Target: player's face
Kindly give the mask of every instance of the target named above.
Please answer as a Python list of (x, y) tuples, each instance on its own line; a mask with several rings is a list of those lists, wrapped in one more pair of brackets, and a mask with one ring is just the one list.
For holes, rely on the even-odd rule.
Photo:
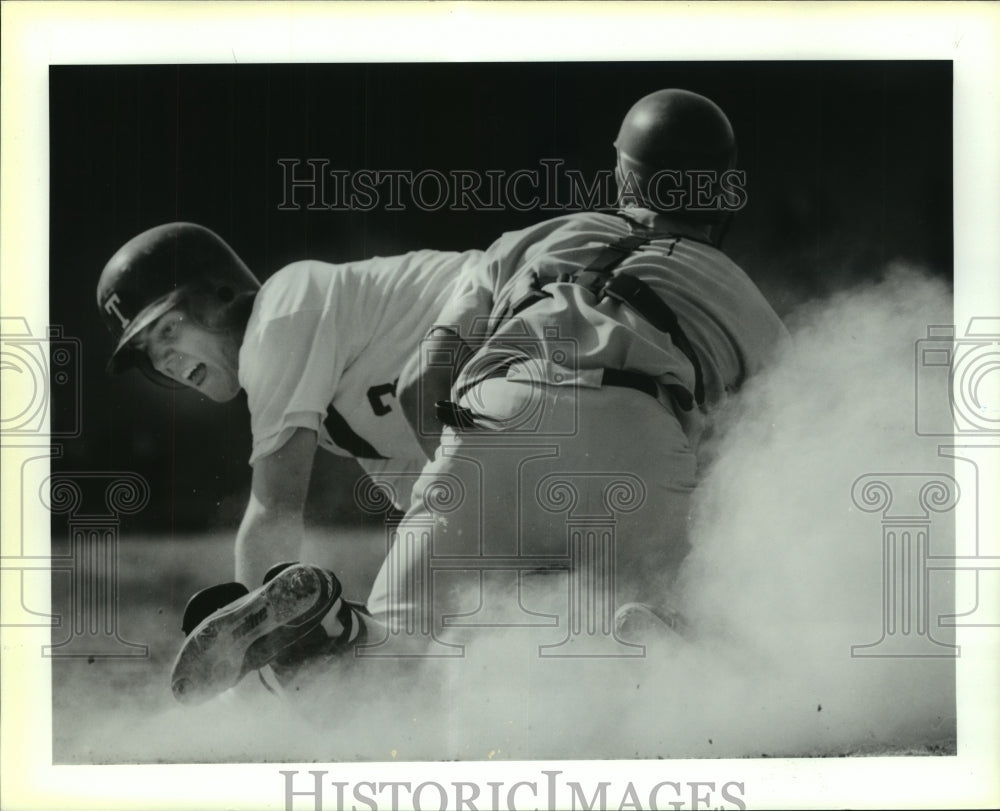
[(139, 349), (146, 352), (154, 369), (164, 375), (198, 391), (217, 402), (226, 402), (236, 396), (240, 389), (238, 378), (239, 344), (229, 332), (211, 330), (199, 324), (181, 310), (175, 309), (167, 312), (139, 334), (133, 343)]

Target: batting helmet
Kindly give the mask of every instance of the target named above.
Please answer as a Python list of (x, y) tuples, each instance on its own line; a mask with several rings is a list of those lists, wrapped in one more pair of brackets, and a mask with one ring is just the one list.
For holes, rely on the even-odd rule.
[(221, 307), (230, 304), (241, 294), (253, 293), (261, 287), (258, 280), (230, 247), (214, 232), (196, 224), (176, 222), (152, 228), (131, 239), (113, 255), (103, 269), (97, 287), (97, 302), (100, 313), (116, 343), (107, 367), (111, 372), (119, 372), (137, 363), (139, 353), (129, 347), (129, 342), (144, 328), (197, 291), (215, 297)]
[(664, 89), (647, 95), (634, 104), (624, 118), (614, 144), (618, 155), (618, 167), (622, 174), (631, 173), (643, 191), (656, 173), (665, 170), (709, 170), (721, 173), (734, 167), (736, 160), (736, 140), (731, 124), (721, 108), (704, 96), (683, 89)]

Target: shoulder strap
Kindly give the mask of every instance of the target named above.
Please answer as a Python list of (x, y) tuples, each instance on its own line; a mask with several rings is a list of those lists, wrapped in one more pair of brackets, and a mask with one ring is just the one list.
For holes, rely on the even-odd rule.
[[(682, 352), (692, 365), (695, 373), (694, 402), (700, 406), (704, 401), (704, 386), (702, 370), (698, 359), (672, 308), (642, 280), (625, 272), (612, 276), (612, 272), (630, 255), (655, 239), (674, 239), (674, 244), (680, 241), (681, 237), (665, 234), (641, 236), (633, 234), (619, 239), (603, 248), (594, 259), (574, 280), (594, 294), (599, 300), (607, 296), (627, 305), (661, 331), (669, 334), (675, 346)], [(682, 403), (686, 410), (690, 410), (692, 403)]]
[[(612, 298), (629, 306), (659, 330), (668, 334), (677, 348), (682, 352), (692, 365), (695, 374), (694, 401), (700, 406), (704, 401), (704, 386), (702, 370), (698, 359), (672, 308), (641, 279), (623, 272), (611, 278), (603, 287), (603, 295)], [(690, 410), (689, 403), (684, 410)]]
[(600, 295), (601, 290), (611, 272), (616, 268), (631, 254), (651, 241), (651, 237), (644, 237), (636, 235), (630, 235), (621, 238), (603, 248), (585, 269), (576, 277), (575, 282), (583, 286), (596, 295)]

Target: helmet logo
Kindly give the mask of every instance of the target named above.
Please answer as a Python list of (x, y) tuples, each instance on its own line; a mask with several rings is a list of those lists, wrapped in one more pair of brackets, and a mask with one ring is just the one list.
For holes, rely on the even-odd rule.
[(123, 330), (131, 323), (131, 319), (125, 317), (118, 307), (120, 303), (120, 299), (117, 293), (114, 293), (108, 298), (104, 304), (104, 310), (117, 316), (120, 321)]

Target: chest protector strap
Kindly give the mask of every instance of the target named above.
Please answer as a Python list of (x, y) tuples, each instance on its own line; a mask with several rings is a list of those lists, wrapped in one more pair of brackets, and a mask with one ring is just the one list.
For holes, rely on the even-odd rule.
[(602, 248), (593, 261), (575, 278), (575, 282), (585, 287), (600, 298), (604, 297), (600, 294), (607, 282), (611, 272), (631, 254), (651, 241), (649, 237), (643, 237), (632, 235), (620, 239)]
[[(674, 344), (692, 364), (695, 374), (694, 402), (700, 406), (704, 401), (704, 386), (702, 370), (697, 357), (672, 308), (644, 281), (625, 272), (612, 276), (612, 272), (630, 255), (650, 242), (653, 238), (631, 235), (620, 239), (602, 249), (595, 258), (574, 280), (592, 292), (599, 301), (608, 297), (627, 305), (644, 318), (657, 329), (670, 335)], [(685, 391), (680, 397), (682, 407), (689, 411), (693, 405), (690, 393)]]

